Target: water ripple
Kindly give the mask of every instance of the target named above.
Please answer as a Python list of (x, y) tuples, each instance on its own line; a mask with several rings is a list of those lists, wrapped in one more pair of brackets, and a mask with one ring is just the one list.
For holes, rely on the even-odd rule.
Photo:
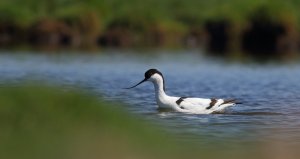
[[(126, 103), (129, 111), (157, 124), (185, 139), (195, 139), (203, 136), (215, 140), (240, 141), (257, 139), (278, 138), (292, 138), (295, 142), (300, 140), (300, 65), (265, 65), (228, 63), (220, 60), (216, 62), (207, 59), (197, 53), (184, 54), (164, 55), (160, 59), (160, 53), (156, 57), (122, 54), (111, 56), (100, 55), (60, 56), (36, 55), (22, 55), (21, 59), (18, 54), (10, 55), (0, 55), (0, 84), (3, 85), (8, 82), (17, 83), (28, 79), (42, 80), (68, 87), (79, 87), (92, 92), (110, 101), (120, 101)], [(167, 93), (171, 95), (210, 98), (236, 98), (244, 103), (231, 108), (223, 113), (208, 115), (196, 115), (162, 111), (157, 109), (154, 97), (153, 87), (150, 83), (146, 83), (130, 91), (121, 89), (129, 86), (143, 78), (144, 71), (150, 68), (158, 68), (163, 72), (166, 80)]]

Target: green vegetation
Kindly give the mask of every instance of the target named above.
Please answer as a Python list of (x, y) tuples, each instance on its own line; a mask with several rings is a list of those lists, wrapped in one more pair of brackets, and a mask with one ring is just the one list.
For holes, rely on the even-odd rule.
[[(46, 48), (65, 47), (74, 48), (121, 47), (200, 47), (208, 48), (212, 52), (222, 53), (227, 52), (234, 54), (242, 52), (258, 52), (259, 55), (264, 54), (274, 56), (282, 55), (282, 51), (286, 57), (294, 56), (294, 53), (299, 51), (298, 47), (300, 15), (298, 8), (300, 4), (299, 0), (247, 0), (243, 1), (235, 0), (229, 0), (225, 1), (221, 0), (143, 0), (88, 0), (84, 1), (78, 0), (48, 0), (44, 1), (32, 0), (25, 1), (20, 0), (0, 1), (0, 47), (27, 45), (34, 46), (46, 46)], [(262, 41), (266, 43), (261, 46)], [(258, 42), (256, 39), (262, 39)]]
[(164, 159), (195, 158), (245, 158), (273, 158), (282, 155), (288, 154), (289, 158), (297, 158), (298, 151), (286, 147), (277, 153), (277, 148), (285, 145), (271, 142), (259, 144), (255, 142), (235, 145), (230, 142), (211, 145), (176, 141), (174, 136), (169, 134), (134, 116), (132, 116), (122, 109), (122, 105), (109, 103), (101, 101), (98, 98), (79, 93), (75, 90), (70, 90), (66, 91), (56, 88), (36, 86), (10, 86), (0, 87), (0, 158), (11, 159), (33, 159), (37, 158), (52, 159), (58, 159), (62, 158), (66, 159), (99, 158), (112, 158), (129, 159), (136, 158), (143, 159), (160, 158)]
[(130, 116), (126, 113), (120, 107), (100, 101), (96, 98), (81, 94), (62, 91), (63, 90), (46, 87), (27, 86), (25, 87), (9, 87), (1, 88), (0, 95), (0, 141), (0, 158), (84, 158), (130, 158), (133, 156), (136, 158), (149, 158), (148, 157), (155, 158), (156, 154), (172, 157), (172, 151), (176, 152), (177, 146), (173, 145), (169, 138), (163, 133), (154, 128), (139, 121), (134, 117)]
[(143, 21), (150, 24), (153, 22), (174, 21), (181, 23), (201, 23), (208, 19), (223, 18), (227, 18), (237, 22), (245, 22), (248, 16), (252, 14), (257, 8), (264, 7), (275, 18), (282, 18), (283, 21), (286, 18), (299, 21), (300, 17), (298, 10), (300, 3), (298, 0), (288, 0), (284, 1), (280, 0), (248, 0), (244, 1), (232, 0), (225, 1), (219, 0), (204, 1), (190, 0), (182, 1), (184, 0), (146, 0), (142, 1), (138, 0), (129, 0), (125, 1), (119, 0), (89, 0), (85, 1), (75, 0), (51, 0), (45, 1), (29, 0), (25, 3), (21, 0), (11, 0), (9, 1), (0, 1), (0, 18), (3, 20), (12, 20), (19, 23), (26, 24), (30, 24), (44, 18), (78, 18), (90, 13), (96, 14), (98, 18), (101, 22), (104, 28), (114, 21), (121, 18), (131, 20), (139, 23)]

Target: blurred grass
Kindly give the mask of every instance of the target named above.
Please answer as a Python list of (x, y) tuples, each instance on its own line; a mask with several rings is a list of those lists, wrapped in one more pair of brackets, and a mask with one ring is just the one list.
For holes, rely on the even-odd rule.
[[(119, 107), (99, 101), (98, 99), (77, 93), (65, 92), (61, 90), (47, 87), (27, 86), (22, 87), (11, 87), (1, 88), (0, 95), (0, 142), (0, 158), (133, 158), (148, 158), (147, 156), (156, 157), (151, 152), (155, 152), (164, 156), (177, 146), (172, 146), (165, 134), (158, 131), (153, 127), (144, 125), (137, 119), (128, 115)], [(162, 152), (160, 146), (164, 147)]]
[[(243, 47), (243, 41), (244, 33), (248, 31), (258, 18), (260, 24), (265, 22), (275, 36), (270, 38), (275, 40), (273, 44), (276, 52), (288, 52), (293, 56), (299, 52), (298, 42), (299, 36), (300, 12), (298, 11), (300, 2), (296, 0), (246, 0), (242, 1), (236, 0), (209, 0), (211, 1), (201, 0), (129, 0), (125, 1), (119, 0), (88, 0), (84, 1), (76, 0), (49, 0), (43, 1), (33, 0), (29, 0), (25, 3), (20, 0), (11, 0), (9, 1), (0, 1), (0, 45), (7, 48), (16, 47), (23, 45), (37, 46), (46, 49), (56, 49), (61, 47), (71, 48), (96, 50), (98, 46), (105, 47), (141, 48), (156, 47), (178, 48), (183, 47), (206, 47), (212, 51), (209, 47), (213, 40), (219, 38), (212, 38), (212, 32), (208, 28), (216, 28), (220, 33), (213, 31), (218, 35), (225, 34), (224, 44), (226, 48), (219, 52), (231, 51), (232, 52), (248, 52)], [(286, 32), (279, 36), (276, 32), (271, 29), (278, 25)], [(266, 17), (261, 21), (261, 17)], [(240, 56), (235, 56), (236, 60)]]
[(81, 93), (77, 90), (72, 90), (65, 91), (61, 89), (43, 86), (24, 85), (26, 86), (9, 86), (1, 87), (0, 92), (0, 158), (11, 159), (33, 159), (37, 158), (50, 159), (58, 159), (62, 158), (66, 159), (99, 158), (142, 159), (159, 158), (166, 159), (170, 158), (174, 159), (178, 158), (245, 158), (273, 158), (279, 155), (289, 154), (288, 158), (297, 158), (295, 154), (296, 150), (286, 147), (277, 152), (273, 150), (282, 148), (283, 144), (272, 144), (272, 142), (260, 145), (255, 142), (235, 145), (230, 142), (224, 143), (215, 142), (214, 145), (206, 144), (205, 138), (201, 144), (186, 142), (175, 140), (175, 136), (169, 134), (135, 116), (130, 115), (124, 110), (120, 104), (115, 104), (104, 102), (95, 97)]
[[(64, 91), (60, 89), (41, 86), (11, 86), (1, 87), (0, 93), (0, 158), (26, 158), (30, 159), (37, 158), (102, 158), (126, 158), (130, 159), (135, 158), (180, 158), (184, 155), (178, 150), (188, 150), (183, 144), (179, 145), (170, 136), (159, 129), (152, 126), (148, 123), (142, 121), (138, 118), (130, 115), (124, 111), (121, 105), (102, 102), (97, 98), (73, 91)], [(190, 156), (185, 153), (184, 156)]]
[(102, 22), (105, 27), (118, 18), (135, 19), (141, 17), (149, 21), (150, 25), (152, 21), (161, 22), (165, 20), (181, 22), (182, 23), (201, 23), (207, 19), (226, 18), (238, 23), (242, 23), (246, 21), (249, 15), (250, 15), (258, 8), (262, 7), (270, 12), (270, 15), (281, 20), (285, 18), (289, 18), (299, 22), (300, 18), (299, 7), (300, 1), (296, 0), (244, 0), (246, 1), (232, 0), (223, 1), (221, 0), (200, 1), (194, 0), (188, 0), (184, 1), (180, 0), (146, 0), (142, 1), (136, 0), (129, 0), (125, 1), (119, 0), (103, 0), (99, 1), (95, 0), (88, 0), (84, 1), (76, 0), (50, 0), (44, 1), (28, 0), (24, 4), (22, 0), (12, 0), (8, 1), (0, 1), (0, 19), (5, 20), (5, 19), (12, 20), (19, 23), (26, 24), (30, 24), (42, 18), (61, 18), (80, 17), (80, 16), (90, 12), (96, 12), (98, 17)]

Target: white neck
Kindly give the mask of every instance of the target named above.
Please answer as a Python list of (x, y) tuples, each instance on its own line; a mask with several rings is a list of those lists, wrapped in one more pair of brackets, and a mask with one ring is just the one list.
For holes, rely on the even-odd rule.
[(164, 90), (164, 85), (162, 80), (158, 82), (154, 82), (155, 92), (155, 93), (157, 99), (161, 97), (166, 96), (166, 94)]
[(162, 77), (158, 75), (154, 75), (151, 79), (152, 83), (154, 84), (155, 90), (155, 94), (157, 103), (163, 103), (163, 102), (166, 98), (167, 96), (164, 89), (164, 82)]

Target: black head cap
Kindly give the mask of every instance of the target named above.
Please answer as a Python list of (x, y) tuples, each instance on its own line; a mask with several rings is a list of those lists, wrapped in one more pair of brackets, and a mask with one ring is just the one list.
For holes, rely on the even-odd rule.
[(144, 77), (145, 75), (145, 79), (149, 79), (152, 75), (156, 74), (156, 73), (162, 76), (163, 77), (161, 72), (160, 72), (156, 69), (148, 69), (150, 70), (146, 71)]
[(163, 76), (161, 72), (156, 69), (149, 69), (149, 70), (145, 72), (145, 80), (149, 79), (152, 75), (157, 74), (158, 74), (162, 77), (164, 85), (163, 89), (164, 89), (165, 92), (165, 81)]

